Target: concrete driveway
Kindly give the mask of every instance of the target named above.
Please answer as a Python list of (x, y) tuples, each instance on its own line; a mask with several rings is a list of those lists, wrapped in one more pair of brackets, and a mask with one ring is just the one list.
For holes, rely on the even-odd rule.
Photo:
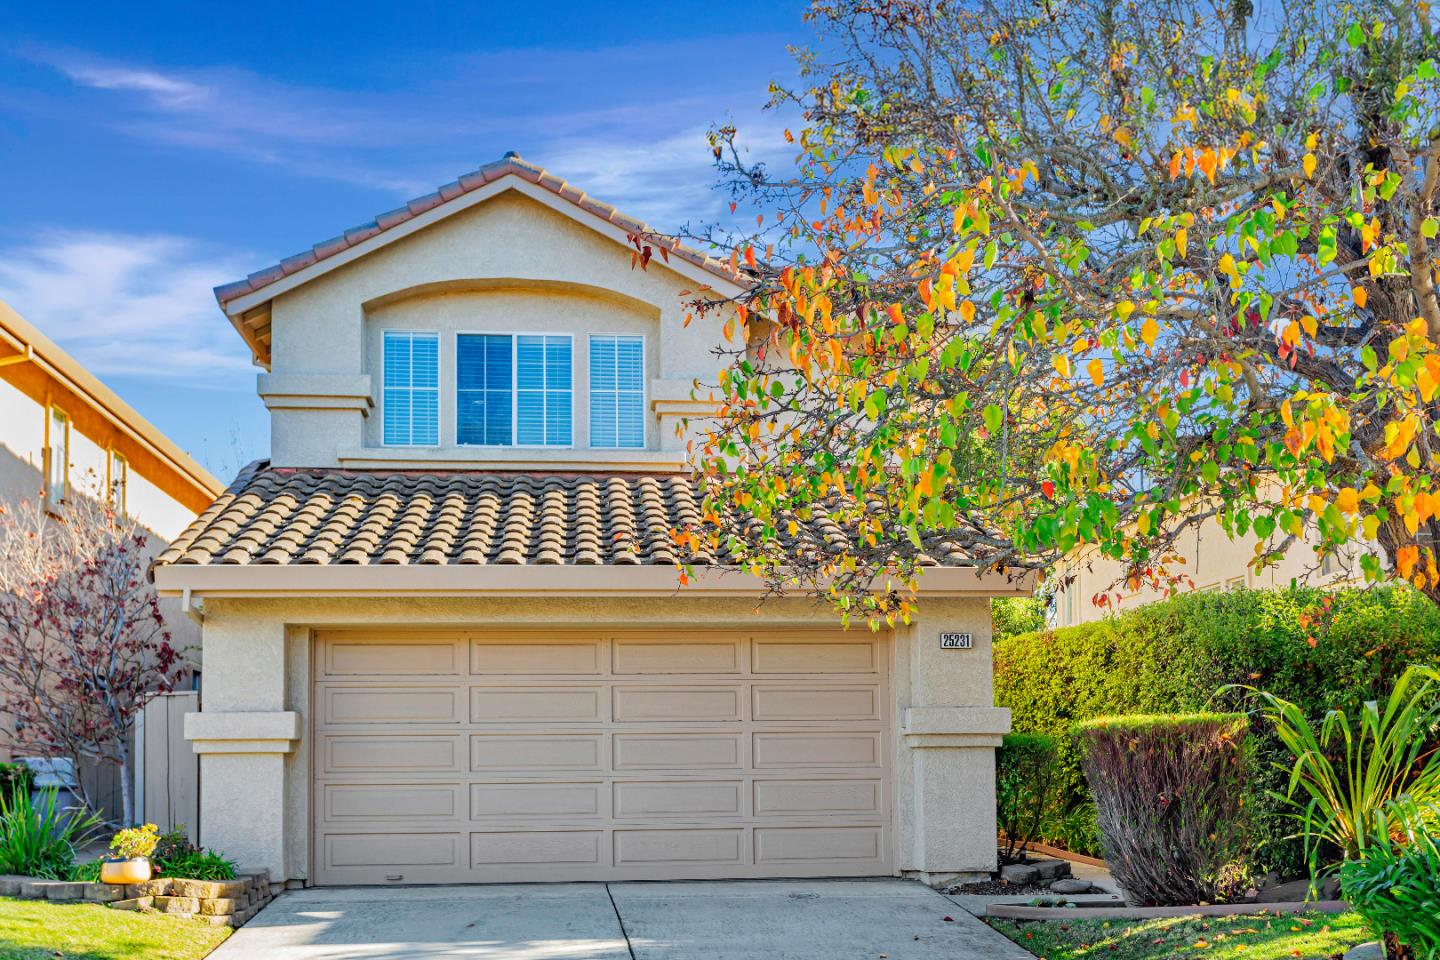
[(834, 960), (1028, 960), (1032, 956), (972, 917), (952, 901), (921, 884), (901, 879), (804, 881), (740, 881), (386, 888), (327, 888), (288, 893), (276, 900), (211, 955), (213, 960), (293, 960), (475, 958), (487, 960)]

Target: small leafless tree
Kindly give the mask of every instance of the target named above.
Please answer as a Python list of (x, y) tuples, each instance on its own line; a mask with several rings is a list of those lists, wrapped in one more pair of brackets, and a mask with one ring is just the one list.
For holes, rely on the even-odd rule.
[[(12, 719), (11, 739), (15, 748), (73, 760), (118, 766), (122, 790), (122, 818), (127, 825), (134, 820), (133, 766), (127, 731), (150, 695), (171, 690), (187, 668), (164, 623), (155, 592), (146, 575), (149, 556), (145, 534), (133, 519), (120, 515), (102, 501), (79, 497), (64, 504), (58, 516), (50, 513), (39, 499), (0, 509), (0, 706)], [(81, 799), (93, 807), (81, 784)]]

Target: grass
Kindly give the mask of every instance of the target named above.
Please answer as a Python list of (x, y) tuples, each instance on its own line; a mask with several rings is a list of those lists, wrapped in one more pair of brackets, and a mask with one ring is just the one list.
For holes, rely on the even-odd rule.
[(197, 960), (207, 955), (231, 934), (231, 930), (185, 918), (110, 909), (98, 904), (68, 903), (0, 898), (0, 960)]
[(995, 919), (988, 922), (999, 931), (1043, 960), (1223, 960), (1323, 960), (1342, 956), (1350, 947), (1375, 939), (1357, 913), (1292, 915), (1265, 914), (1229, 917), (1189, 917), (1137, 921), (1115, 920), (1016, 921)]

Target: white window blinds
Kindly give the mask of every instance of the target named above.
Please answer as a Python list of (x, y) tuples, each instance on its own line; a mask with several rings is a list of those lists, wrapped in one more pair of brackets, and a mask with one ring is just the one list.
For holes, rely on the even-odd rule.
[(644, 342), (643, 336), (591, 336), (589, 342), (590, 398), (590, 446), (601, 448), (643, 448), (645, 444), (645, 399)]
[(434, 446), (439, 444), (439, 336), (435, 333), (387, 330), (383, 336), (383, 386), (382, 390), (383, 438), (386, 445)]

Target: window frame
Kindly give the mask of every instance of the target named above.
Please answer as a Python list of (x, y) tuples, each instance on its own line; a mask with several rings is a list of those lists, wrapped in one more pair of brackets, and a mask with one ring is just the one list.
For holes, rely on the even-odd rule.
[[(650, 417), (646, 414), (649, 410), (648, 337), (645, 333), (594, 331), (586, 334), (587, 355), (586, 362), (587, 438), (589, 449), (626, 451), (649, 450)], [(641, 348), (640, 368), (641, 372), (641, 443), (637, 447), (618, 444), (619, 433), (618, 412), (617, 406), (617, 441), (615, 445), (602, 446), (595, 444), (593, 424), (589, 411), (594, 393), (591, 362), (593, 342), (597, 338), (618, 339), (622, 338), (639, 339)], [(616, 389), (617, 399), (620, 391)]]
[[(108, 452), (107, 460), (106, 497), (119, 516), (128, 516), (128, 485), (130, 462), (128, 458), (112, 446)], [(119, 477), (117, 481), (117, 463), (120, 467)]]
[[(379, 429), (381, 446), (396, 449), (440, 449), (444, 446), (443, 413), (444, 376), (443, 335), (439, 329), (417, 329), (396, 327), (380, 329), (379, 386)], [(385, 343), (386, 335), (392, 333), (414, 335), (434, 335), (436, 344), (436, 442), (432, 444), (408, 443), (392, 443), (387, 440), (385, 430)], [(413, 440), (414, 424), (412, 411), (410, 434)], [(414, 390), (412, 387), (398, 389)]]
[[(44, 458), (45, 462), (44, 491), (44, 502), (48, 511), (55, 512), (69, 500), (71, 487), (70, 468), (71, 436), (73, 421), (67, 411), (52, 402), (45, 406)], [(59, 475), (60, 493), (56, 496), (54, 475), (56, 455), (55, 438), (53, 434), (57, 418), (63, 423), (63, 460)]]
[[(575, 333), (566, 331), (457, 329), (454, 333), (454, 365), (450, 382), (453, 393), (454, 425), (454, 443), (456, 448), (468, 449), (576, 450), (576, 423), (578, 392), (576, 385)], [(511, 444), (462, 443), (460, 439), (459, 341), (462, 336), (486, 336), (509, 337), (511, 345)], [(570, 345), (570, 442), (566, 444), (519, 444), (519, 413), (518, 338), (523, 336), (566, 338)], [(549, 390), (544, 390), (541, 395), (548, 395)]]

